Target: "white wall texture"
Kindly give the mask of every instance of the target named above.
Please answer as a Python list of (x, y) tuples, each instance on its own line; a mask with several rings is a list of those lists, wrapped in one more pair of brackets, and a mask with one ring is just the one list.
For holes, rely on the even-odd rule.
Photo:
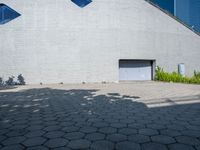
[(143, 0), (93, 0), (93, 2), (84, 8), (80, 8), (69, 0), (0, 0), (0, 3), (4, 3), (20, 13), (22, 15), (16, 19), (4, 25), (0, 25), (0, 75), (6, 79), (8, 76), (15, 75), (22, 73), (28, 84), (42, 83), (57, 83), (61, 82), (68, 83), (93, 82), (100, 82), (104, 81), (111, 82), (117, 82), (119, 77), (119, 59), (156, 59), (156, 64), (169, 71), (177, 70), (178, 63), (185, 63), (187, 75), (192, 75), (194, 70), (200, 70), (200, 37), (167, 15)]

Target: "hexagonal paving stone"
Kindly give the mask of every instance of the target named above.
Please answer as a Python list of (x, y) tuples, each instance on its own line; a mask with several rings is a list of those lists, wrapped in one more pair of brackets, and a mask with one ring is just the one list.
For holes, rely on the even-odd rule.
[(83, 139), (79, 139), (81, 140), (71, 140), (73, 141), (69, 142), (68, 147), (74, 149), (86, 149), (90, 147), (91, 143), (90, 141)]
[(0, 135), (0, 142), (4, 140), (5, 138), (6, 140), (6, 137), (2, 135)]
[(67, 132), (75, 132), (79, 131), (79, 128), (81, 127), (72, 126), (68, 126), (63, 128), (62, 127), (62, 131)]
[(104, 128), (100, 128), (99, 131), (100, 132), (106, 134), (110, 134), (118, 132), (117, 131), (117, 129), (116, 128), (108, 127), (102, 127)]
[(47, 150), (49, 149), (43, 146), (34, 146), (36, 147), (32, 147), (25, 149), (28, 150)]
[(43, 123), (45, 124), (43, 125), (48, 126), (54, 126), (58, 124), (58, 122), (56, 121), (48, 121)]
[(177, 142), (184, 144), (195, 146), (196, 145), (200, 145), (200, 142), (197, 138), (185, 136), (180, 136), (176, 137)]
[(45, 127), (41, 125), (33, 125), (29, 127), (28, 126), (27, 130), (34, 131), (35, 130), (39, 130)]
[(160, 133), (164, 135), (167, 135), (172, 137), (181, 135), (181, 134), (178, 130), (164, 129), (165, 130), (161, 130)]
[(86, 127), (82, 127), (80, 130), (81, 132), (86, 133), (92, 133), (97, 131), (97, 128), (89, 126), (84, 126)]
[(109, 115), (108, 118), (104, 119), (105, 122), (110, 123), (115, 123), (119, 122), (118, 119), (112, 119)]
[(158, 135), (159, 134), (157, 130), (145, 128), (143, 129), (139, 129), (139, 134), (141, 134), (149, 136)]
[(136, 121), (134, 119), (128, 118), (127, 119), (125, 118), (121, 119), (120, 118), (120, 122), (125, 123), (130, 123), (128, 124), (133, 123)]
[(133, 135), (130, 135), (128, 138), (129, 141), (132, 141), (136, 143), (145, 143), (150, 141), (150, 138), (148, 136), (137, 134)]
[(132, 142), (124, 141), (126, 142), (121, 142), (116, 144), (116, 150), (140, 150), (140, 145)]
[(193, 147), (188, 145), (176, 143), (177, 144), (172, 144), (168, 146), (169, 148), (169, 150), (195, 150)]
[(130, 123), (132, 124), (128, 124), (129, 129), (130, 128), (139, 129), (145, 128), (145, 125), (140, 123)]
[(59, 125), (64, 127), (73, 126), (73, 124), (76, 124), (73, 122), (63, 122), (59, 123)]
[(155, 135), (157, 136), (152, 136), (151, 138), (153, 142), (155, 142), (163, 144), (171, 144), (176, 142), (174, 138), (168, 136), (162, 135)]
[(197, 148), (195, 149), (200, 150), (200, 145), (195, 147)]
[(24, 150), (25, 149), (22, 145), (16, 144), (18, 145), (12, 145), (6, 146), (0, 149), (3, 150)]
[(128, 126), (124, 123), (119, 123), (121, 122), (117, 123), (112, 123), (111, 122), (110, 127), (119, 128), (124, 128)]
[(163, 125), (154, 123), (155, 124), (147, 124), (147, 128), (148, 128), (154, 129), (159, 130), (167, 128)]
[(78, 132), (72, 132), (70, 133), (66, 133), (68, 134), (64, 135), (64, 137), (70, 140), (80, 139), (84, 137), (86, 135), (84, 133)]
[(24, 136), (29, 137), (38, 137), (43, 135), (44, 133), (45, 135), (45, 131), (40, 130), (37, 130), (29, 132)]
[(43, 129), (46, 131), (54, 131), (60, 129), (60, 126), (54, 125), (56, 126), (49, 126)]
[(0, 135), (2, 135), (7, 133), (11, 130), (5, 129), (1, 129), (0, 131)]
[(64, 132), (60, 131), (50, 131), (52, 132), (47, 132), (44, 136), (44, 137), (51, 138), (56, 138), (60, 137), (64, 135)]
[(11, 127), (10, 126), (10, 130), (21, 130), (27, 127), (29, 125), (15, 125)]
[(23, 136), (29, 131), (22, 129), (18, 129), (20, 130), (12, 130), (5, 135), (9, 137), (19, 136)]
[(54, 150), (71, 150), (71, 148), (65, 147), (61, 147), (53, 149)]
[(109, 126), (109, 124), (105, 122), (95, 122), (93, 125), (93, 126), (98, 128), (107, 127)]
[(127, 140), (127, 136), (120, 134), (111, 134), (109, 135), (108, 135), (106, 139), (107, 139), (113, 142), (119, 142)]
[(178, 130), (183, 131), (181, 130), (186, 130), (186, 128), (185, 127), (178, 124), (171, 124), (166, 126), (168, 127), (166, 128), (174, 130)]
[(97, 141), (93, 143), (92, 142), (91, 148), (94, 150), (110, 150), (114, 149), (114, 144), (113, 143), (108, 141), (103, 140), (101, 141)]
[(63, 138), (58, 138), (54, 139), (51, 139), (47, 141), (44, 145), (50, 148), (53, 148), (62, 147), (66, 145), (67, 145), (67, 144), (69, 141)]
[(136, 129), (128, 128), (121, 128), (123, 129), (119, 129), (119, 133), (126, 135), (136, 134), (137, 132), (137, 130)]
[(200, 131), (194, 130), (185, 130), (181, 131), (181, 134), (185, 136), (189, 136), (198, 138), (199, 137), (200, 139)]
[(148, 143), (142, 144), (142, 150), (168, 150), (166, 146), (162, 144), (156, 143), (151, 142), (153, 143)]
[(41, 137), (32, 137), (34, 138), (29, 138), (23, 142), (23, 145), (28, 146), (26, 147), (37, 146), (41, 145), (47, 140), (45, 138)]
[(24, 141), (25, 139), (25, 137), (23, 136), (18, 136), (14, 137), (8, 138), (3, 141), (2, 142), (3, 145), (7, 145), (18, 144)]
[(105, 135), (100, 133), (90, 133), (92, 134), (87, 134), (85, 138), (92, 141), (103, 140), (105, 137)]

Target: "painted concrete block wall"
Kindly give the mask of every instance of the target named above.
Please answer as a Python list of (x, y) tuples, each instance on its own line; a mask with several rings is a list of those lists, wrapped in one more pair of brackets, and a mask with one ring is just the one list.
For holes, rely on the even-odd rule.
[(95, 0), (90, 4), (84, 8), (80, 8), (75, 5), (69, 0), (15, 0), (0, 0), (0, 3), (4, 3), (11, 7), (23, 15), (22, 16), (4, 25), (0, 25), (0, 76), (6, 78), (11, 75), (15, 75), (22, 73), (26, 79), (27, 83), (32, 84), (43, 82), (44, 83), (57, 83), (61, 82), (68, 83), (93, 82), (100, 82), (104, 81), (111, 82), (118, 82), (119, 76), (119, 59), (156, 59), (156, 63), (168, 71), (173, 71), (177, 69), (178, 63), (185, 63), (187, 75), (191, 75), (195, 69), (200, 70), (200, 37), (182, 25), (143, 0)]

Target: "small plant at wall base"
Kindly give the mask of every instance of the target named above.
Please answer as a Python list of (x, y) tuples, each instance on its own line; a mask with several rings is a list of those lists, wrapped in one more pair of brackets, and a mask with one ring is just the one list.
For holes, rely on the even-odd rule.
[(11, 77), (10, 76), (6, 82), (5, 80), (6, 85), (13, 86), (11, 85), (15, 85), (14, 78), (16, 77), (12, 76)]
[(4, 85), (3, 78), (0, 77), (0, 86), (3, 86)]
[(24, 77), (23, 77), (21, 73), (19, 76), (18, 74), (18, 80), (17, 78), (18, 82), (18, 85), (25, 85), (26, 84), (25, 81)]
[(185, 77), (180, 74), (177, 72), (167, 73), (169, 72), (164, 71), (164, 69), (158, 66), (156, 69), (156, 71), (155, 80), (158, 81), (170, 82), (183, 83), (198, 84), (200, 84), (200, 72), (194, 71), (194, 75), (191, 77)]
[(200, 72), (197, 72), (195, 69), (194, 74), (195, 79), (196, 78), (200, 78)]

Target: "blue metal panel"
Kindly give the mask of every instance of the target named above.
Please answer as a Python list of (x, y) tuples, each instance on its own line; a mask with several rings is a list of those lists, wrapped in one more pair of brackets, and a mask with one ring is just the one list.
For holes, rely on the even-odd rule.
[(77, 5), (82, 8), (86, 6), (87, 5), (93, 1), (91, 0), (70, 0)]
[(151, 0), (151, 1), (163, 9), (169, 12), (170, 13), (174, 14), (174, 0)]
[(20, 14), (11, 8), (4, 4), (0, 4), (0, 24), (4, 24), (20, 16)]
[(199, 32), (200, 32), (200, 0), (176, 0), (176, 13), (175, 15), (184, 22), (190, 26), (194, 28), (193, 29)]
[(155, 4), (159, 6), (161, 8), (167, 11), (172, 14), (178, 18), (183, 22), (189, 26), (191, 27), (198, 32), (200, 32), (200, 0), (149, 0), (151, 1)]

